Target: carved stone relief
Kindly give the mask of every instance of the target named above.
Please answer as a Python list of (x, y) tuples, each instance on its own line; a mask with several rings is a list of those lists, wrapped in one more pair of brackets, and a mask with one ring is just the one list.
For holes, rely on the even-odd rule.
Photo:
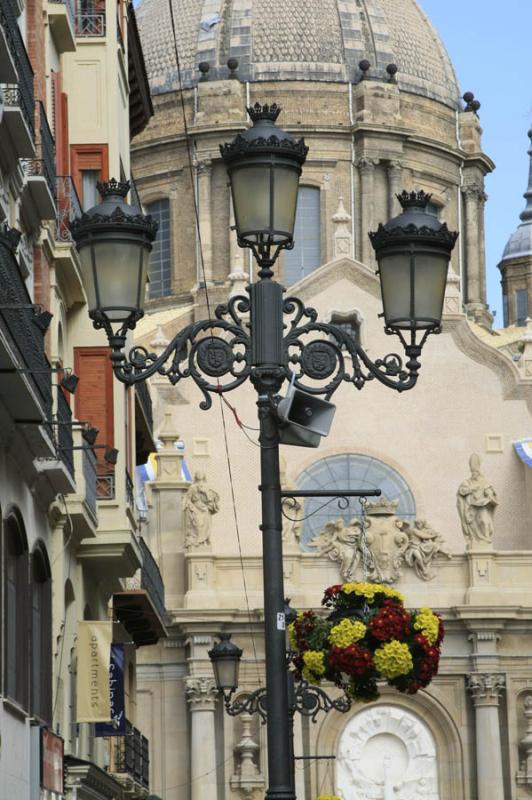
[(337, 758), (336, 791), (345, 800), (400, 800), (440, 800), (435, 740), (428, 727), (418, 718), (406, 710), (394, 706), (380, 705), (361, 711), (348, 722), (340, 739)]
[[(298, 545), (300, 538), (303, 522), (304, 511), (302, 499), (294, 498), (283, 498), (281, 505), (282, 509), (282, 534), (285, 545), (285, 550), (298, 549)], [(289, 491), (295, 488), (293, 484), (287, 479), (286, 462), (283, 456), (280, 456), (280, 483), (283, 490)]]
[(211, 526), (212, 516), (219, 512), (219, 494), (207, 485), (205, 473), (196, 472), (192, 483), (188, 489), (183, 502), (185, 514), (185, 548), (193, 548), (210, 544)]
[(433, 562), (436, 554), (451, 555), (444, 545), (444, 539), (424, 520), (415, 520), (412, 525), (396, 516), (397, 501), (389, 501), (384, 498), (376, 502), (367, 504), (366, 536), (364, 541), (361, 522), (357, 517), (347, 524), (341, 519), (326, 524), (322, 532), (313, 538), (310, 544), (315, 547), (320, 555), (327, 555), (330, 560), (338, 563), (343, 580), (353, 580), (358, 575), (373, 581), (393, 583), (401, 576), (403, 565), (410, 566), (421, 580), (432, 580), (436, 574), (433, 568)]
[(469, 462), (471, 476), (460, 484), (457, 494), (457, 507), (468, 550), (476, 542), (492, 543), (494, 531), (494, 515), (498, 500), (495, 490), (491, 484), (480, 471), (480, 456), (476, 453), (471, 455)]

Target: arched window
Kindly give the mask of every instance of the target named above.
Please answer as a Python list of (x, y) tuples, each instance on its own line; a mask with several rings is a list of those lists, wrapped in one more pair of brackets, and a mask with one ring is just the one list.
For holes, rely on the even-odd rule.
[(48, 558), (44, 545), (38, 543), (32, 552), (31, 567), (31, 705), (32, 715), (49, 724), (51, 723), (52, 709), (52, 611), (51, 605), (52, 599), (51, 573)]
[(289, 286), (295, 283), (319, 267), (321, 262), (320, 211), (320, 189), (309, 186), (300, 186), (298, 196), (294, 233), (294, 249), (284, 251), (284, 284)]
[(27, 711), (29, 707), (29, 665), (30, 641), (28, 624), (29, 600), (29, 558), (26, 534), (18, 511), (12, 511), (6, 519), (4, 525), (4, 607), (5, 611), (4, 646), (5, 657), (4, 662), (4, 693)]
[(168, 199), (162, 199), (146, 205), (146, 212), (152, 216), (159, 226), (157, 236), (154, 242), (150, 257), (149, 272), (149, 299), (166, 296), (171, 293), (171, 257), (170, 234), (170, 212)]
[[(396, 516), (408, 521), (414, 521), (416, 512), (414, 496), (406, 482), (398, 472), (381, 460), (362, 454), (340, 454), (319, 460), (301, 473), (297, 481), (297, 488), (302, 490), (351, 489), (381, 489), (382, 497), (397, 502)], [(324, 498), (310, 498), (305, 500), (304, 511), (305, 520), (300, 540), (302, 548), (307, 551), (314, 551), (309, 544), (312, 539), (321, 532), (328, 522), (342, 518), (347, 523), (355, 517), (360, 515), (360, 506), (357, 498), (351, 499), (348, 509), (342, 510), (335, 501), (331, 503), (312, 515), (308, 516), (323, 504)]]

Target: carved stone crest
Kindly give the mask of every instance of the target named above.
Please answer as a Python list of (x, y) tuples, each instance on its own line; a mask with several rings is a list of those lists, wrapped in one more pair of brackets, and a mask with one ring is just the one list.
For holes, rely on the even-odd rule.
[(400, 576), (403, 565), (410, 566), (421, 580), (432, 580), (436, 574), (431, 567), (435, 556), (440, 553), (450, 557), (450, 553), (444, 546), (444, 539), (423, 520), (416, 520), (412, 525), (396, 516), (398, 502), (383, 498), (366, 506), (366, 537), (362, 536), (362, 523), (357, 517), (346, 524), (342, 518), (326, 524), (322, 532), (313, 538), (310, 543), (322, 555), (327, 555), (330, 560), (338, 563), (342, 578), (348, 581), (365, 575), (368, 580), (384, 583), (394, 583)]

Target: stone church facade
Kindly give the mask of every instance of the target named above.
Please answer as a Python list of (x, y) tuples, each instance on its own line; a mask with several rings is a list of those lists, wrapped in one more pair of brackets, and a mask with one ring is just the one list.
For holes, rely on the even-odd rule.
[[(404, 594), (408, 607), (431, 606), (444, 617), (446, 632), (439, 675), (428, 688), (411, 697), (385, 689), (377, 702), (319, 715), (316, 722), (295, 716), (296, 793), (299, 799), (337, 793), (345, 800), (524, 800), (532, 791), (532, 515), (532, 489), (528, 450), (532, 405), (532, 333), (522, 313), (511, 312), (508, 329), (494, 332), (487, 302), (484, 239), (484, 178), (495, 166), (482, 150), (478, 104), (469, 92), (463, 101), (446, 50), (415, 0), (173, 0), (181, 71), (178, 75), (167, 3), (144, 0), (137, 13), (156, 112), (133, 149), (133, 172), (142, 203), (160, 222), (160, 236), (151, 261), (148, 312), (137, 328), (137, 342), (158, 352), (188, 322), (203, 318), (230, 295), (244, 292), (254, 268), (231, 231), (232, 208), (219, 146), (246, 126), (245, 105), (276, 102), (282, 106), (281, 126), (304, 137), (310, 149), (301, 180), (294, 247), (276, 266), (278, 279), (325, 320), (345, 325), (375, 359), (395, 349), (382, 327), (380, 291), (368, 232), (397, 213), (396, 192), (420, 188), (432, 194), (431, 211), (460, 233), (448, 276), (442, 333), (428, 339), (417, 388), (400, 396), (371, 381), (361, 392), (346, 384), (333, 397), (337, 409), (332, 431), (317, 450), (283, 446), (282, 486), (302, 489), (381, 488), (382, 500), (368, 503), (365, 520), (356, 501), (345, 509), (332, 504), (321, 510), (313, 500), (284, 509), (284, 573), (286, 593), (296, 609), (318, 608), (325, 587), (343, 580), (371, 579), (390, 583)], [(216, 694), (208, 652), (222, 631), (244, 650), (237, 697), (264, 685), (259, 483), (255, 396), (245, 385), (207, 412), (199, 410), (200, 393), (190, 381), (172, 387), (163, 376), (152, 379), (159, 442), (155, 479), (144, 487), (150, 508), (149, 546), (158, 558), (166, 588), (169, 638), (154, 648), (144, 648), (138, 674), (139, 708), (152, 747), (153, 791), (165, 800), (258, 798), (267, 786), (264, 730), (255, 716), (228, 716)], [(521, 230), (519, 253), (508, 247), (500, 266), (508, 297), (529, 285), (510, 272), (532, 258), (532, 248)], [(370, 561), (360, 552), (360, 526), (367, 526)], [(178, 80), (183, 81), (184, 127)]]

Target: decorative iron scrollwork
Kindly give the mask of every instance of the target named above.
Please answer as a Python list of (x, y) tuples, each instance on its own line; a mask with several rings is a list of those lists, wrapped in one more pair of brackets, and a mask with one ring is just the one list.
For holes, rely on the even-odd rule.
[[(143, 347), (134, 347), (127, 358), (122, 351), (125, 329), (116, 334), (117, 347), (113, 357), (115, 374), (124, 383), (135, 384), (157, 373), (166, 376), (172, 384), (190, 376), (203, 393), (201, 409), (208, 409), (212, 404), (211, 394), (229, 391), (245, 382), (251, 374), (251, 322), (247, 320), (251, 305), (248, 297), (237, 295), (215, 309), (215, 318), (191, 324), (177, 334), (161, 354), (151, 353)], [(410, 344), (399, 334), (408, 358), (406, 364), (398, 354), (391, 353), (372, 361), (358, 342), (345, 330), (333, 324), (318, 322), (316, 310), (305, 306), (299, 298), (289, 297), (282, 302), (285, 321), (284, 362), (276, 368), (299, 389), (329, 398), (342, 382), (350, 382), (359, 390), (369, 381), (374, 379), (401, 392), (415, 386), (420, 365), (418, 358), (427, 333), (418, 345), (414, 334)]]

